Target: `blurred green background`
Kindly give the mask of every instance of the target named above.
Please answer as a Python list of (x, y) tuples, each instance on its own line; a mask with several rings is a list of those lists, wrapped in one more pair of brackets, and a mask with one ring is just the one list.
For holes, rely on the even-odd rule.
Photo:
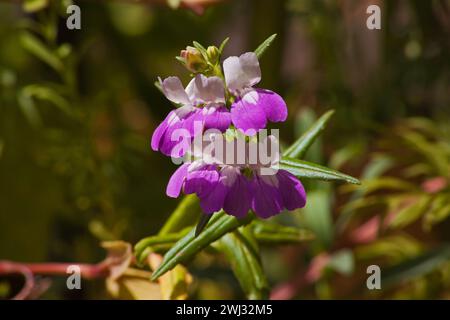
[[(289, 108), (288, 122), (277, 125), (286, 144), (298, 137), (316, 117), (332, 107), (337, 112), (321, 141), (308, 154), (309, 158), (356, 176), (375, 180), (370, 190), (357, 191), (319, 183), (306, 183), (310, 203), (305, 210), (281, 215), (278, 219), (288, 224), (306, 225), (319, 236), (313, 244), (264, 250), (265, 267), (276, 294), (283, 298), (450, 298), (450, 271), (448, 248), (450, 237), (449, 211), (450, 133), (450, 2), (445, 0), (372, 1), (258, 0), (215, 1), (199, 12), (200, 7), (172, 9), (162, 1), (75, 1), (81, 8), (82, 30), (68, 30), (65, 26), (64, 2), (31, 1), (36, 7), (13, 1), (0, 1), (0, 259), (29, 262), (57, 261), (94, 263), (105, 257), (99, 241), (119, 239), (134, 243), (143, 237), (157, 232), (179, 201), (165, 196), (165, 186), (175, 167), (166, 157), (150, 149), (150, 135), (172, 106), (153, 85), (157, 77), (179, 76), (186, 82), (190, 74), (173, 58), (194, 40), (206, 45), (218, 45), (226, 37), (231, 37), (224, 56), (238, 55), (254, 48), (272, 33), (279, 36), (261, 61), (263, 79), (261, 87), (277, 91), (285, 97)], [(409, 192), (413, 202), (426, 194), (428, 202), (391, 228), (385, 228), (362, 242), (350, 243), (346, 235), (358, 229), (366, 218), (383, 217), (400, 210), (394, 199), (368, 210), (365, 203), (348, 207), (349, 202), (367, 197), (372, 192), (393, 198), (401, 188), (398, 180), (405, 180), (414, 186), (433, 185)], [(204, 257), (192, 265), (195, 282), (192, 298), (238, 298), (243, 296), (227, 266)], [(376, 293), (360, 289), (365, 282), (365, 267), (375, 262), (389, 268), (442, 248), (434, 266), (395, 281), (394, 289)], [(64, 289), (64, 279), (56, 279), (44, 298), (105, 298), (102, 281), (91, 281), (82, 292), (70, 292)], [(368, 30), (366, 7), (375, 3), (382, 8), (382, 30)], [(331, 257), (318, 277), (303, 278), (319, 255)], [(397, 183), (378, 182), (383, 174), (395, 178)], [(419, 219), (428, 215), (428, 225), (422, 228)], [(428, 196), (439, 194), (439, 202)]]

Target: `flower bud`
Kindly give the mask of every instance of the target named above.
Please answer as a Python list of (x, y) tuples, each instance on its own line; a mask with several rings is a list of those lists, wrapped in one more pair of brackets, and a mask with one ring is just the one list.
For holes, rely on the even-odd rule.
[(219, 50), (217, 47), (213, 46), (209, 46), (207, 49), (207, 55), (209, 62), (213, 64), (217, 64), (219, 59)]
[(199, 50), (193, 47), (187, 46), (186, 50), (182, 50), (180, 54), (180, 57), (184, 59), (187, 69), (192, 72), (197, 73), (205, 71), (207, 67), (207, 64), (203, 56)]

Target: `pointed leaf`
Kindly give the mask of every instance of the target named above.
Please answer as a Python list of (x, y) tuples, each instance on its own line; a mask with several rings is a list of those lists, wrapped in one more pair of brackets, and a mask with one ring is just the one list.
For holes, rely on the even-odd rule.
[(334, 110), (330, 110), (320, 117), (302, 136), (283, 153), (283, 156), (294, 158), (303, 158), (309, 148), (316, 139), (323, 131), (334, 113)]
[(220, 241), (220, 247), (230, 263), (233, 271), (246, 295), (250, 299), (265, 299), (268, 295), (268, 282), (262, 267), (259, 255), (253, 248), (250, 240), (246, 238), (250, 235), (245, 235), (236, 230), (236, 231), (225, 235)]
[(431, 198), (426, 195), (421, 197), (416, 201), (410, 205), (404, 208), (397, 212), (395, 216), (389, 224), (389, 227), (394, 228), (401, 228), (406, 226), (412, 223), (418, 219), (425, 211), (428, 208)]
[(25, 32), (20, 35), (20, 40), (23, 47), (32, 54), (49, 65), (50, 66), (57, 71), (61, 71), (63, 68), (63, 64), (57, 55), (50, 50), (42, 41), (32, 34), (27, 32)]
[(294, 158), (283, 157), (280, 162), (280, 168), (288, 171), (299, 178), (306, 178), (322, 180), (329, 181), (344, 181), (350, 183), (356, 184), (360, 184), (359, 180), (355, 178), (332, 169), (316, 164), (301, 160), (293, 159)]
[(219, 52), (220, 56), (222, 54), (224, 49), (230, 38), (228, 37), (226, 38), (222, 41), (222, 42), (219, 47)]
[(148, 237), (141, 240), (135, 245), (134, 249), (138, 262), (144, 261), (147, 256), (151, 251), (146, 251), (147, 248), (152, 247), (157, 247), (168, 244), (171, 245), (175, 243), (187, 234), (191, 229), (187, 228), (177, 233), (171, 233)]
[(214, 214), (207, 226), (199, 236), (195, 238), (195, 228), (184, 237), (177, 242), (166, 254), (162, 263), (154, 273), (151, 280), (155, 280), (166, 272), (174, 268), (177, 264), (185, 262), (194, 256), (203, 249), (226, 234), (236, 229), (241, 226), (249, 223), (253, 219), (253, 215), (249, 214), (244, 218), (239, 220), (232, 216), (225, 214), (224, 211)]
[(272, 35), (262, 42), (254, 52), (257, 56), (259, 59), (262, 55), (268, 48), (275, 39), (277, 36), (277, 34), (274, 34)]
[(253, 236), (257, 241), (259, 243), (274, 245), (272, 244), (281, 244), (298, 243), (306, 241), (314, 240), (314, 234), (309, 230), (292, 227), (285, 226), (273, 223), (269, 223), (264, 221), (259, 220), (255, 220), (250, 226), (253, 232)]

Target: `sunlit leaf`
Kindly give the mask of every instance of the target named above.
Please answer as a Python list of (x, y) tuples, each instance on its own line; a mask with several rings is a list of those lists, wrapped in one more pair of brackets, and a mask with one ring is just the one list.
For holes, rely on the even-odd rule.
[(271, 245), (281, 244), (298, 243), (312, 240), (315, 238), (314, 233), (309, 230), (286, 226), (281, 225), (267, 222), (259, 220), (254, 220), (250, 226), (253, 233), (254, 238), (260, 243)]
[(35, 84), (33, 85), (29, 85), (23, 88), (23, 94), (27, 95), (34, 98), (50, 102), (53, 105), (57, 107), (62, 111), (71, 116), (72, 112), (70, 105), (67, 100), (52, 88), (50, 87)]
[(59, 72), (63, 69), (63, 64), (56, 53), (52, 52), (42, 41), (32, 34), (28, 32), (24, 32), (20, 34), (20, 40), (23, 47), (32, 54), (41, 60), (46, 63), (54, 69)]
[(177, 9), (180, 5), (181, 4), (181, 0), (167, 0), (167, 3), (169, 7), (173, 9)]
[(280, 168), (288, 171), (299, 178), (305, 178), (321, 180), (330, 181), (342, 181), (355, 184), (360, 184), (359, 180), (355, 178), (332, 169), (316, 164), (301, 160), (293, 159), (294, 158), (283, 157), (280, 162)]
[(48, 6), (49, 2), (49, 0), (25, 0), (23, 3), (23, 7), (24, 11), (31, 13), (34, 12), (41, 10)]
[(421, 243), (415, 239), (405, 234), (399, 234), (401, 235), (390, 236), (379, 239), (367, 245), (358, 246), (355, 252), (358, 259), (372, 259), (387, 258), (392, 263), (397, 263), (404, 260), (418, 255), (423, 251), (423, 247)]
[(26, 92), (23, 89), (18, 92), (18, 103), (23, 113), (31, 125), (35, 126), (36, 127), (40, 126), (42, 124), (42, 120), (32, 97)]
[(409, 145), (419, 153), (432, 164), (437, 172), (441, 175), (446, 177), (450, 177), (449, 162), (448, 156), (442, 148), (428, 141), (421, 135), (419, 133), (410, 131), (410, 132), (402, 132), (402, 138), (409, 143)]
[(138, 262), (141, 263), (147, 258), (148, 254), (155, 251), (163, 245), (167, 245), (171, 246), (187, 234), (190, 230), (190, 228), (186, 228), (181, 231), (172, 233), (165, 233), (154, 236), (147, 237), (139, 241), (135, 246), (135, 254)]
[(223, 212), (214, 214), (207, 226), (199, 236), (195, 238), (195, 228), (184, 237), (177, 242), (166, 254), (162, 263), (154, 273), (152, 279), (154, 280), (169, 270), (175, 267), (176, 265), (187, 261), (203, 249), (226, 234), (236, 229), (241, 226), (249, 223), (253, 219), (253, 215), (249, 214), (244, 218), (239, 220), (232, 216), (228, 215)]
[(389, 177), (385, 176), (386, 177), (373, 178), (365, 180), (362, 180), (362, 186), (346, 186), (342, 187), (343, 190), (347, 189), (348, 190), (356, 190), (363, 194), (368, 194), (377, 191), (396, 191), (409, 192), (418, 191), (419, 189), (417, 185), (413, 184), (401, 179), (393, 177)]
[(429, 209), (424, 216), (423, 223), (425, 230), (429, 231), (433, 225), (438, 223), (444, 220), (450, 216), (450, 194), (440, 194), (435, 197), (432, 202)]
[(411, 204), (397, 212), (395, 216), (389, 224), (389, 227), (396, 228), (401, 228), (406, 226), (417, 220), (425, 211), (430, 203), (431, 197), (426, 195), (419, 198)]
[(220, 247), (230, 263), (233, 271), (246, 295), (250, 299), (262, 299), (267, 298), (268, 292), (268, 282), (262, 267), (259, 255), (254, 249), (249, 240), (245, 235), (236, 230), (236, 231), (226, 234), (220, 241)]
[(231, 39), (228, 37), (226, 38), (225, 38), (222, 42), (219, 47), (219, 54), (222, 55), (223, 51), (225, 48), (225, 47), (229, 41)]
[(254, 52), (259, 59), (268, 48), (275, 39), (277, 35), (278, 34), (273, 34), (261, 43)]

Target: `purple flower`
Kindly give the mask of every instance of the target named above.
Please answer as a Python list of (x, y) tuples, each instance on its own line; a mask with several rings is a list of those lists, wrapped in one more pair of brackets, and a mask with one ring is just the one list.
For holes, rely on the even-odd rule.
[(265, 128), (268, 121), (275, 122), (285, 121), (287, 117), (287, 106), (283, 99), (276, 93), (266, 89), (252, 88), (261, 81), (261, 72), (258, 60), (256, 54), (252, 52), (242, 54), (240, 57), (233, 56), (226, 59), (223, 64), (225, 80), (228, 90), (237, 97), (231, 107), (231, 120), (236, 127), (248, 135), (253, 135), (261, 129)]
[[(214, 128), (224, 132), (230, 125), (231, 121), (231, 117), (229, 112), (225, 106), (225, 96), (223, 82), (219, 77), (208, 77), (200, 74), (191, 80), (185, 90), (180, 80), (176, 77), (170, 77), (160, 81), (164, 94), (171, 101), (182, 106), (170, 112), (161, 124), (156, 129), (152, 137), (151, 146), (154, 151), (160, 151), (166, 155), (176, 157), (182, 157), (189, 147), (187, 146), (179, 148), (174, 152), (174, 147), (180, 144), (183, 137), (175, 134), (177, 129), (185, 129), (189, 135), (189, 139), (192, 140), (196, 134), (201, 134), (205, 129)], [(196, 130), (196, 123), (200, 124), (199, 130)]]
[(251, 208), (260, 218), (268, 218), (277, 214), (285, 209), (289, 210), (304, 207), (306, 203), (306, 194), (303, 186), (297, 178), (285, 170), (279, 170), (273, 175), (261, 175), (258, 170), (249, 170), (234, 166), (225, 165), (221, 166), (213, 165), (206, 165), (196, 162), (184, 164), (175, 171), (168, 184), (166, 192), (169, 197), (178, 197), (182, 190), (187, 194), (195, 193), (199, 197), (202, 210), (207, 214), (211, 214), (222, 209), (227, 213), (239, 218), (245, 216)]

